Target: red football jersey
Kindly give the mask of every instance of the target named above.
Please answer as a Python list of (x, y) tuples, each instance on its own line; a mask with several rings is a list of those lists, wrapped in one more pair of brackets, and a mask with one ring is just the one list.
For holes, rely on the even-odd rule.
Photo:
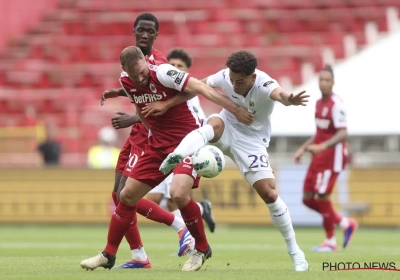
[[(144, 107), (146, 103), (165, 100), (170, 98), (184, 90), (190, 77), (188, 73), (181, 71), (169, 64), (163, 64), (157, 65), (149, 61), (150, 79), (148, 86), (141, 88), (132, 83), (126, 72), (121, 72), (120, 82), (131, 102), (137, 104), (140, 110)], [(200, 126), (200, 122), (190, 102), (183, 102), (170, 109), (163, 115), (159, 117), (149, 116), (146, 120), (150, 127), (148, 144), (158, 148), (169, 147), (178, 145), (187, 134)]]
[(149, 60), (153, 63), (157, 65), (159, 64), (168, 63), (168, 61), (165, 56), (162, 52), (158, 50), (153, 48), (149, 56)]
[(132, 128), (129, 137), (129, 141), (131, 145), (132, 146), (140, 150), (144, 151), (146, 145), (148, 141), (148, 133), (147, 129), (144, 124), (140, 123), (136, 123), (132, 125)]
[[(316, 104), (315, 118), (316, 126), (316, 133), (313, 144), (318, 144), (326, 141), (335, 135), (338, 129), (347, 127), (347, 113), (342, 99), (336, 95), (332, 95), (329, 99), (319, 99)], [(347, 145), (345, 140), (332, 147), (314, 156), (313, 157), (313, 164), (331, 169), (335, 172), (339, 172), (344, 168), (347, 158)]]
[[(148, 140), (148, 132), (145, 126), (141, 123), (137, 123), (137, 124), (132, 125), (132, 129), (129, 138), (130, 145), (137, 148), (141, 150), (144, 150)], [(153, 48), (150, 54), (149, 59), (149, 60), (155, 64), (169, 63), (165, 56), (162, 52), (158, 50)]]

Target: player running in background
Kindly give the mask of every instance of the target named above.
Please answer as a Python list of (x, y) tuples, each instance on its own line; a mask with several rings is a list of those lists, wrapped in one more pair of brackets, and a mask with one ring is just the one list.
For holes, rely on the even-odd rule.
[(286, 106), (295, 105), (305, 105), (308, 100), (304, 91), (296, 95), (290, 94), (280, 87), (277, 82), (264, 72), (257, 69), (257, 60), (254, 55), (246, 51), (239, 51), (232, 54), (228, 59), (226, 63), (227, 68), (220, 71), (202, 81), (213, 87), (222, 89), (234, 103), (254, 114), (254, 123), (250, 126), (239, 123), (230, 112), (224, 109), (218, 114), (213, 114), (204, 122), (202, 127), (196, 129), (188, 134), (171, 154), (161, 163), (160, 170), (166, 174), (186, 157), (192, 155), (202, 147), (209, 143), (221, 149), (223, 153), (235, 162), (244, 178), (257, 192), (266, 204), (269, 210), (272, 222), (279, 230), (287, 245), (288, 252), (293, 262), (295, 271), (303, 271), (308, 270), (308, 265), (303, 252), (297, 244), (288, 208), (277, 193), (274, 174), (269, 163), (267, 149), (271, 135), (271, 125), (270, 120), (276, 100)]
[[(158, 186), (153, 189), (147, 194), (146, 198), (151, 200), (159, 204), (164, 200), (166, 201), (166, 208), (170, 211), (176, 216), (181, 217), (180, 211), (176, 205), (173, 201), (170, 196), (170, 187), (172, 180), (173, 175), (172, 174)], [(192, 64), (192, 59), (190, 55), (184, 50), (180, 48), (173, 48), (167, 55), (168, 62), (173, 66), (182, 71), (188, 72)], [(214, 232), (215, 228), (215, 222), (214, 218), (212, 214), (212, 203), (208, 200), (204, 200), (196, 203), (199, 205), (202, 217), (207, 224), (211, 232)], [(206, 119), (205, 115), (200, 103), (199, 97), (195, 96), (194, 98), (190, 99), (190, 103), (191, 103), (194, 111), (200, 119)], [(162, 110), (167, 111), (166, 106)], [(143, 112), (146, 114), (147, 111)]]
[(312, 153), (312, 159), (304, 182), (303, 191), (303, 203), (308, 207), (316, 211), (322, 215), (323, 219), (323, 225), (326, 235), (325, 241), (320, 245), (313, 248), (314, 251), (336, 251), (337, 249), (335, 234), (335, 224), (339, 225), (343, 230), (344, 236), (343, 249), (347, 246), (353, 235), (357, 227), (357, 221), (350, 218), (344, 217), (335, 211), (331, 199), (331, 194), (335, 183), (340, 173), (345, 167), (347, 160), (347, 113), (343, 102), (338, 95), (333, 94), (334, 76), (332, 68), (328, 65), (320, 72), (319, 79), (319, 87), (323, 97), (317, 101), (315, 114), (316, 134), (308, 140), (299, 148), (294, 157), (296, 163), (299, 163), (302, 156), (306, 151)]
[[(101, 253), (94, 257), (83, 260), (81, 264), (82, 268), (93, 269), (100, 267), (110, 268), (114, 265), (117, 251), (124, 234), (133, 224), (136, 228), (136, 246), (139, 257), (138, 261), (148, 261), (137, 227), (137, 204), (150, 190), (162, 182), (170, 174), (164, 174), (159, 171), (159, 167), (164, 158), (173, 151), (186, 134), (200, 126), (200, 122), (192, 109), (190, 102), (181, 103), (171, 108), (161, 117), (149, 116), (145, 118), (140, 113), (146, 104), (159, 100), (167, 100), (178, 94), (188, 94), (194, 96), (199, 93), (212, 102), (226, 109), (240, 121), (246, 124), (252, 124), (253, 116), (248, 112), (200, 81), (168, 64), (157, 65), (144, 56), (139, 47), (127, 47), (121, 52), (120, 59), (124, 71), (121, 75), (120, 81), (132, 103), (134, 103), (143, 123), (149, 129), (149, 140), (143, 155), (139, 159), (135, 167), (130, 174), (120, 195), (120, 201), (111, 219), (109, 228), (107, 245)], [(189, 259), (182, 267), (182, 271), (192, 271), (199, 270), (212, 253), (205, 234), (203, 222), (198, 205), (190, 197), (190, 193), (193, 186), (198, 186), (199, 178), (193, 168), (190, 156), (174, 169), (174, 175), (171, 186), (171, 195), (180, 210), (182, 216), (191, 234), (195, 239), (195, 248)]]
[[(145, 126), (141, 123), (138, 116), (128, 116), (123, 113), (119, 113), (120, 117), (125, 119), (131, 121), (132, 127), (130, 135), (123, 147), (120, 153), (115, 173), (115, 180), (112, 196), (115, 205), (119, 204), (117, 195), (118, 187), (122, 188), (134, 166), (144, 150), (148, 140), (148, 132)], [(137, 212), (141, 215), (151, 220), (171, 226), (178, 234), (179, 242), (178, 257), (189, 253), (194, 244), (194, 240), (191, 236), (182, 218), (175, 216), (150, 200), (143, 199), (138, 202)], [(138, 16), (134, 23), (134, 35), (137, 46), (147, 55), (151, 61), (156, 61), (166, 63), (168, 62), (163, 54), (159, 51), (153, 48), (154, 41), (158, 34), (159, 24), (157, 19), (154, 15), (145, 13)], [(136, 228), (133, 224), (131, 228), (126, 232), (125, 236), (129, 244), (132, 251), (132, 260), (115, 268), (147, 268), (151, 267), (150, 262), (142, 262), (138, 261), (137, 250), (135, 240), (135, 232)], [(103, 93), (101, 99), (101, 105), (107, 99), (119, 96), (127, 96), (123, 89), (116, 89), (114, 90), (108, 90)], [(178, 95), (171, 98), (171, 105), (178, 104), (188, 99), (188, 97), (182, 95)]]

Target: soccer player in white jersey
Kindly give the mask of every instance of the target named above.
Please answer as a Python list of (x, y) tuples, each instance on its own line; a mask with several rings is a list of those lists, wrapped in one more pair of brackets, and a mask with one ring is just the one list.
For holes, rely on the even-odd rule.
[(216, 73), (202, 81), (212, 87), (222, 89), (234, 103), (254, 114), (254, 122), (249, 126), (241, 124), (228, 111), (223, 110), (218, 114), (213, 114), (203, 122), (203, 126), (189, 133), (172, 153), (170, 153), (160, 166), (160, 170), (165, 174), (171, 170), (187, 156), (193, 154), (199, 149), (209, 143), (218, 147), (235, 162), (246, 181), (253, 186), (259, 195), (264, 201), (269, 209), (272, 222), (279, 230), (287, 245), (288, 252), (293, 262), (295, 271), (308, 271), (308, 265), (303, 252), (297, 244), (288, 208), (276, 191), (274, 175), (269, 162), (267, 153), (271, 132), (270, 118), (276, 101), (288, 106), (293, 105), (300, 105), (305, 106), (308, 98), (304, 91), (296, 95), (290, 94), (279, 86), (278, 82), (263, 72), (257, 69), (257, 60), (254, 55), (246, 51), (239, 51), (232, 54), (228, 59), (226, 64), (227, 68)]

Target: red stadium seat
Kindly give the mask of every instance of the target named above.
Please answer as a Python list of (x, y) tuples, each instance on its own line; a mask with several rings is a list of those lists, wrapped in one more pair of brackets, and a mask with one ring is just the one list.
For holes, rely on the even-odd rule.
[[(132, 33), (133, 20), (139, 14), (150, 10), (159, 18), (160, 28), (155, 47), (166, 53), (173, 47), (185, 47), (192, 55), (195, 61), (191, 71), (196, 77), (202, 78), (225, 67), (226, 58), (231, 52), (241, 49), (250, 50), (257, 55), (260, 67), (277, 79), (283, 76), (291, 78), (294, 84), (301, 84), (301, 63), (312, 63), (317, 70), (322, 66), (321, 47), (330, 47), (334, 52), (336, 58), (344, 58), (343, 40), (345, 35), (353, 35), (359, 47), (366, 45), (365, 23), (375, 22), (380, 31), (387, 31), (386, 9), (389, 5), (400, 9), (400, 0), (246, 0), (215, 0), (211, 1), (159, 0), (138, 1), (124, 0), (61, 1), (59, 6), (37, 26), (32, 26), (32, 31), (11, 43), (0, 55), (0, 87), (11, 88), (20, 92), (21, 99), (17, 102), (11, 96), (0, 96), (0, 112), (7, 111), (22, 115), (21, 108), (30, 102), (46, 117), (55, 116), (57, 124), (75, 129), (79, 126), (79, 137), (85, 138), (85, 145), (78, 144), (75, 136), (68, 135), (66, 129), (62, 140), (69, 152), (84, 153), (96, 140), (99, 127), (108, 124), (109, 119), (104, 110), (86, 115), (87, 110), (91, 111), (98, 107), (98, 94), (108, 86), (119, 87), (119, 53), (124, 47), (134, 44)], [(121, 108), (131, 110), (132, 106), (129, 102), (121, 102)], [(15, 123), (21, 122), (21, 118), (15, 117)], [(30, 94), (36, 98), (29, 99)], [(83, 118), (81, 123), (76, 122)]]

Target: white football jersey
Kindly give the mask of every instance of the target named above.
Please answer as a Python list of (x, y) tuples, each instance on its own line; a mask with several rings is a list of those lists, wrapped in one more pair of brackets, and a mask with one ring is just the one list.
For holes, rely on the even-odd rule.
[(246, 109), (250, 112), (254, 114), (254, 121), (252, 125), (248, 126), (237, 121), (236, 117), (224, 108), (221, 113), (226, 121), (244, 134), (254, 136), (268, 147), (271, 134), (271, 116), (274, 107), (275, 101), (270, 98), (271, 91), (281, 86), (277, 82), (264, 72), (256, 69), (256, 80), (253, 86), (248, 93), (246, 97), (244, 97), (235, 93), (229, 75), (229, 67), (208, 77), (207, 82), (208, 85), (215, 88), (221, 88), (234, 103)]

